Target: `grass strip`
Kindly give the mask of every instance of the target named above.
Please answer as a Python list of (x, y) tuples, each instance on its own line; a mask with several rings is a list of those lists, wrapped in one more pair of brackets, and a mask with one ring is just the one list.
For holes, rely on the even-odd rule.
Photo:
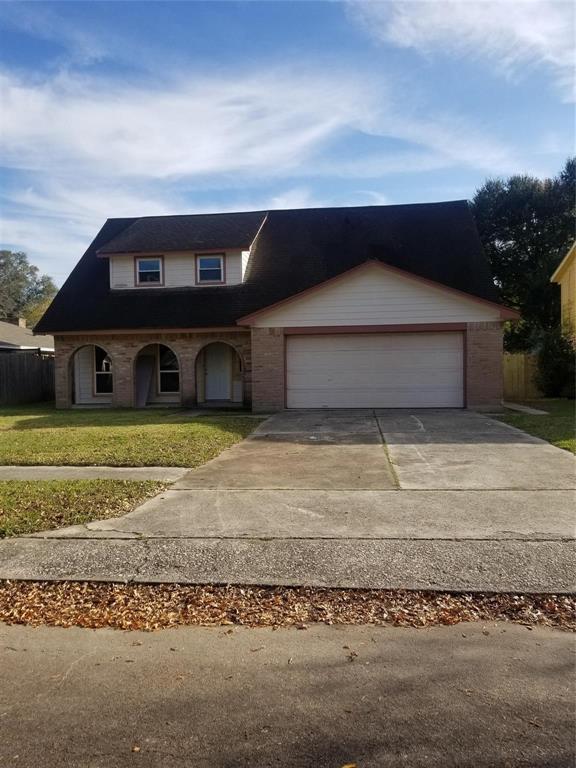
[(44, 481), (8, 480), (0, 482), (0, 538), (22, 535), (119, 516), (129, 512), (146, 499), (157, 494), (167, 486), (163, 483), (152, 481), (98, 480), (48, 480)]

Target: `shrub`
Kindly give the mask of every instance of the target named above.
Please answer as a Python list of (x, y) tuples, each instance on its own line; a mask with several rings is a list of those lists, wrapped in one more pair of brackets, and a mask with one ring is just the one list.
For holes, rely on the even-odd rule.
[(566, 397), (575, 398), (575, 354), (576, 350), (574, 340), (562, 333), (561, 329), (557, 328), (545, 332), (542, 337), (539, 346), (537, 365), (537, 372), (534, 380), (539, 388), (546, 397)]

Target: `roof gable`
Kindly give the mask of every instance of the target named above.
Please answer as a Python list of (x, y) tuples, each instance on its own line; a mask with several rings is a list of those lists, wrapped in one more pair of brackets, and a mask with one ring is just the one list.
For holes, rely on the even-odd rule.
[(501, 319), (504, 308), (495, 303), (473, 297), (464, 293), (372, 260), (364, 263), (319, 285), (239, 320), (239, 324), (267, 327), (358, 326), (408, 324), (454, 323), (492, 321)]
[(565, 272), (574, 262), (576, 258), (576, 243), (575, 241), (562, 260), (550, 279), (552, 282), (557, 283), (561, 282)]

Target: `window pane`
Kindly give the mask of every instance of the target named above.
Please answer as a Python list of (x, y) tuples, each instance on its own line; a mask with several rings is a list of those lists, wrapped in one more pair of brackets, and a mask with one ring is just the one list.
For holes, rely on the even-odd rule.
[(95, 359), (95, 372), (111, 372), (112, 368), (111, 361), (105, 350), (101, 348), (96, 346), (94, 349)]
[(160, 372), (160, 392), (179, 392), (179, 372)]
[(200, 281), (214, 281), (219, 282), (222, 280), (221, 269), (201, 269), (200, 272)]
[(160, 345), (159, 352), (159, 369), (162, 371), (168, 370), (169, 371), (178, 371), (178, 362), (176, 357), (172, 350), (164, 345)]
[(113, 392), (113, 379), (111, 373), (98, 373), (97, 371), (95, 378), (95, 383), (96, 393), (101, 394), (107, 394)]
[(208, 269), (220, 269), (221, 261), (220, 257), (201, 257), (199, 260), (199, 265), (201, 270)]
[(138, 267), (138, 283), (161, 283), (161, 268), (160, 259), (139, 259), (137, 263)]
[(141, 259), (138, 261), (139, 271), (160, 271), (160, 259)]
[(143, 283), (143, 282), (150, 283), (160, 283), (160, 271), (149, 271), (147, 272), (139, 272), (138, 277), (138, 282)]
[(223, 278), (223, 258), (220, 256), (203, 256), (198, 258), (198, 278), (200, 282), (222, 282)]

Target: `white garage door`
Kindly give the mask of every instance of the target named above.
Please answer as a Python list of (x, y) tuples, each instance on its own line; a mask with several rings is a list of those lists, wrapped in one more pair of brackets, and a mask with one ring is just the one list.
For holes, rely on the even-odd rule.
[(348, 408), (463, 407), (463, 335), (459, 333), (407, 333), (320, 335), (287, 336), (287, 408)]

